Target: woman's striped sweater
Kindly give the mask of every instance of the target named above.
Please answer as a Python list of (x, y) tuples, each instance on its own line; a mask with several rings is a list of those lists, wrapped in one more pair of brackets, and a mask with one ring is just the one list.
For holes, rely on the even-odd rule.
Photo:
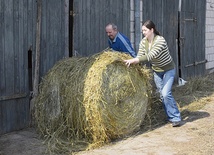
[(149, 44), (147, 39), (145, 38), (142, 39), (139, 45), (139, 50), (137, 56), (138, 59), (139, 57), (140, 62), (144, 62), (149, 61), (152, 65), (152, 69), (155, 71), (160, 72), (169, 70), (174, 68), (175, 66), (172, 58), (169, 52), (168, 45), (167, 47), (167, 43), (164, 38), (164, 37), (157, 35), (156, 35), (153, 40), (150, 50), (149, 49)]

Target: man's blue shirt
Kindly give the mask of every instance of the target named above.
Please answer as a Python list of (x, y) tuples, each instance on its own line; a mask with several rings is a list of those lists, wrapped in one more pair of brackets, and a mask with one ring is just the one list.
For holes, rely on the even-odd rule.
[(136, 53), (133, 48), (129, 39), (124, 35), (118, 32), (114, 40), (113, 41), (109, 39), (108, 38), (109, 47), (116, 51), (123, 52), (130, 54), (132, 57), (136, 57)]

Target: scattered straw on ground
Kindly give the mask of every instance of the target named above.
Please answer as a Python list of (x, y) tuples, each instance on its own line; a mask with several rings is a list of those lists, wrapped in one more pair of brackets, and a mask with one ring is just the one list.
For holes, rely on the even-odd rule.
[[(178, 87), (178, 85), (175, 81), (174, 87), (173, 85), (172, 93), (174, 97), (181, 112), (182, 119), (184, 120), (189, 117), (188, 116), (189, 114), (198, 110), (202, 108), (208, 103), (212, 101), (213, 101), (214, 81), (214, 75), (213, 73), (202, 77), (194, 77), (190, 79), (188, 79), (186, 84)], [(167, 123), (167, 119), (161, 102), (158, 94), (153, 93), (151, 101), (148, 107), (147, 113), (142, 126), (141, 132), (149, 131), (154, 129), (162, 125)], [(153, 87), (153, 92), (155, 92), (156, 87)]]

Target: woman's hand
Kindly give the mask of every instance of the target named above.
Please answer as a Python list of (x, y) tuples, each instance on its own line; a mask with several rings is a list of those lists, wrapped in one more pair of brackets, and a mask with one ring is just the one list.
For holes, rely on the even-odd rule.
[(134, 59), (124, 60), (125, 63), (129, 68), (130, 64), (135, 64), (139, 63), (139, 59), (137, 58), (132, 58)]

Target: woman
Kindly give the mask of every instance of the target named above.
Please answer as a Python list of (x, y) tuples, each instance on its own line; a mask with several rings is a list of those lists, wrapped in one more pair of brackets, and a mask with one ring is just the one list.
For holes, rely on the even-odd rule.
[(181, 115), (173, 96), (172, 95), (171, 89), (173, 84), (176, 71), (175, 69), (175, 65), (171, 56), (169, 52), (167, 44), (165, 40), (156, 29), (154, 24), (150, 19), (143, 24), (142, 29), (142, 30), (144, 37), (141, 41), (139, 45), (139, 50), (136, 58), (133, 58), (128, 60), (124, 60), (125, 64), (130, 67), (130, 64), (136, 64), (142, 62), (150, 62), (152, 66), (152, 70), (154, 71), (154, 80), (157, 88), (160, 94), (161, 99), (167, 116), (169, 121), (171, 122), (173, 127), (181, 126), (180, 125), (181, 119)]

